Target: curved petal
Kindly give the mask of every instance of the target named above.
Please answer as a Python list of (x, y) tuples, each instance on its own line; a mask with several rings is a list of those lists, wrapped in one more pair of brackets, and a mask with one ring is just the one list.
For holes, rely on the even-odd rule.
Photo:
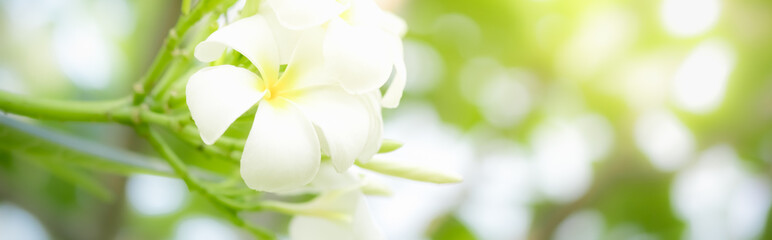
[(275, 12), (268, 6), (266, 2), (262, 2), (259, 14), (263, 15), (266, 21), (270, 27), (275, 37), (279, 54), (280, 64), (288, 64), (291, 58), (293, 50), (294, 50), (297, 43), (300, 38), (302, 31), (290, 29), (280, 24)]
[(394, 37), (390, 41), (394, 48), (399, 50), (394, 51), (397, 53), (393, 60), (395, 73), (392, 81), (390, 85), (384, 95), (382, 102), (383, 107), (390, 108), (396, 108), (401, 100), (406, 83), (407, 78), (404, 57), (402, 42), (400, 38)]
[(359, 161), (366, 162), (370, 160), (378, 151), (382, 142), (383, 126), (383, 121), (381, 111), (381, 99), (380, 92), (376, 90), (370, 93), (360, 96), (369, 106), (368, 110), (370, 118), (370, 126), (368, 138), (362, 152), (358, 158)]
[(394, 50), (388, 42), (389, 34), (377, 28), (362, 26), (351, 26), (338, 17), (329, 24), (324, 41), (324, 57), (326, 68), (330, 76), (340, 81), (343, 87), (351, 93), (362, 93), (377, 89), (387, 81), (392, 70)]
[[(319, 170), (312, 181), (308, 184), (302, 187), (289, 191), (278, 193), (284, 195), (318, 194), (340, 190), (358, 190), (362, 185), (361, 179), (352, 171), (338, 172), (329, 161), (322, 161)], [(312, 201), (307, 204), (319, 204), (319, 201)], [(316, 198), (313, 200), (320, 200), (322, 199)]]
[(284, 89), (288, 91), (293, 91), (305, 88), (311, 87), (337, 84), (337, 82), (330, 78), (324, 71), (323, 65), (324, 61), (322, 53), (322, 42), (325, 34), (321, 28), (313, 28), (305, 30), (295, 46), (292, 56), (288, 64), (277, 85), (276, 89)]
[(262, 101), (258, 108), (252, 128), (247, 139), (241, 161), (241, 175), (245, 182), (250, 188), (261, 191), (278, 192), (289, 191), (309, 183), (319, 170), (321, 155), (319, 141), (312, 124), (294, 104), (282, 98), (277, 98), (270, 101)]
[(278, 19), (281, 24), (288, 28), (298, 30), (320, 25), (339, 15), (346, 10), (347, 6), (335, 0), (268, 0), (268, 4), (276, 13)]
[(338, 189), (356, 189), (360, 183), (359, 179), (352, 171), (348, 171), (341, 173), (336, 170), (333, 165), (325, 161), (321, 166), (319, 171), (316, 176), (308, 186), (314, 193), (319, 193), (331, 191)]
[(365, 198), (361, 192), (357, 191), (353, 191), (342, 196), (339, 202), (347, 206), (346, 212), (351, 214), (352, 218), (350, 222), (341, 222), (333, 221), (321, 218), (301, 216), (294, 217), (290, 222), (289, 233), (291, 239), (296, 240), (337, 239), (335, 240), (378, 240), (385, 239), (384, 235), (374, 222)]
[(263, 94), (258, 91), (259, 77), (248, 70), (229, 65), (220, 65), (222, 66), (208, 67), (200, 70), (191, 76), (186, 87), (186, 101), (191, 113), (192, 118), (199, 129), (202, 140), (207, 144), (213, 144), (227, 129), (234, 121), (262, 98)]
[(361, 154), (367, 141), (370, 128), (370, 114), (367, 103), (357, 96), (349, 94), (339, 87), (319, 87), (306, 90), (292, 99), (308, 117), (321, 131), (321, 138), (325, 143), (327, 150), (336, 169), (340, 172), (347, 170)]
[(400, 17), (392, 13), (387, 12), (383, 12), (380, 19), (379, 24), (381, 28), (390, 33), (401, 37), (405, 35), (407, 31), (407, 25), (405, 21)]
[(237, 51), (249, 59), (259, 70), (264, 80), (269, 83), (275, 81), (278, 77), (280, 59), (276, 41), (271, 29), (262, 15), (256, 15), (235, 22), (219, 29), (213, 33), (204, 41), (198, 44), (194, 52), (195, 57), (201, 61), (205, 62), (209, 62), (219, 59), (225, 49), (229, 47)]
[(392, 13), (384, 11), (372, 0), (353, 0), (349, 11), (350, 13), (345, 20), (353, 25), (366, 25), (380, 28), (389, 33), (401, 37), (407, 32), (407, 25), (403, 19)]

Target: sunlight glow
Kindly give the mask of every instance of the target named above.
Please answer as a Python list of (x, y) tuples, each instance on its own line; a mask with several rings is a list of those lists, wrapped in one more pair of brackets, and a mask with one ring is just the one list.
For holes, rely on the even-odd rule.
[(755, 239), (763, 230), (770, 203), (770, 195), (769, 184), (761, 177), (752, 175), (751, 170), (745, 168), (734, 149), (727, 145), (717, 145), (706, 150), (702, 153), (697, 164), (677, 175), (671, 190), (671, 199), (677, 214), (688, 223), (688, 230), (684, 239)]
[(770, 186), (766, 178), (758, 178), (748, 179), (743, 185), (739, 186), (729, 203), (728, 210), (729, 230), (734, 239), (754, 239), (758, 237), (764, 229), (772, 198), (770, 191)]
[(460, 92), (462, 97), (469, 102), (475, 103), (481, 97), (480, 95), (482, 91), (483, 82), (505, 73), (506, 69), (495, 59), (488, 57), (478, 57), (467, 60), (461, 67), (458, 74), (459, 82), (458, 89)]
[(50, 239), (44, 227), (38, 219), (27, 211), (12, 204), (0, 203), (0, 239), (14, 239), (37, 240), (45, 240)]
[(590, 76), (600, 70), (629, 48), (629, 47), (638, 34), (638, 20), (635, 15), (624, 9), (611, 7), (606, 7), (588, 13), (582, 18), (580, 27), (570, 41), (563, 48), (559, 55), (556, 63), (561, 72), (568, 73), (567, 77), (584, 79), (582, 78)]
[(99, 89), (104, 88), (109, 84), (111, 75), (115, 69), (115, 48), (99, 29), (97, 24), (93, 20), (83, 19), (71, 19), (59, 24), (54, 33), (54, 49), (58, 63), (63, 73), (75, 83), (79, 87), (90, 89)]
[[(404, 102), (395, 112), (393, 116), (385, 122), (384, 128), (385, 138), (398, 139), (405, 145), (397, 151), (379, 155), (381, 159), (415, 165), (448, 172), (453, 172), (466, 176), (474, 158), (471, 142), (463, 136), (461, 131), (454, 126), (442, 122), (436, 112), (430, 105)], [(393, 194), (391, 198), (376, 197), (368, 199), (375, 220), (389, 239), (422, 239), (425, 231), (430, 225), (433, 219), (451, 211), (461, 199), (463, 192), (466, 186), (466, 181), (458, 184), (439, 185), (383, 176), (372, 175), (373, 178), (391, 187)]]
[(587, 142), (580, 131), (573, 126), (566, 123), (555, 122), (543, 125), (537, 128), (531, 138), (533, 146), (533, 156), (538, 180), (537, 184), (541, 192), (550, 200), (562, 203), (569, 202), (578, 198), (589, 188), (592, 178), (591, 160)]
[(670, 171), (676, 170), (683, 166), (686, 162), (690, 158), (695, 147), (694, 138), (688, 128), (681, 123), (676, 117), (667, 112), (653, 112), (642, 115), (636, 122), (635, 127), (635, 142), (638, 148), (648, 157), (655, 167), (661, 170)]
[(433, 89), (440, 81), (446, 71), (442, 57), (438, 51), (432, 46), (422, 41), (412, 40), (405, 40), (404, 44), (405, 60), (407, 72), (407, 79), (409, 79), (406, 86), (405, 91), (418, 94), (427, 92)]
[(241, 239), (235, 230), (232, 226), (221, 221), (210, 217), (205, 217), (195, 217), (182, 220), (177, 226), (175, 232), (174, 240), (209, 240), (213, 239), (226, 240), (236, 240)]
[(721, 0), (664, 0), (661, 6), (660, 16), (666, 30), (670, 33), (677, 36), (693, 36), (704, 32), (710, 29), (717, 21), (721, 11)]
[(485, 149), (481, 151), (482, 161), (476, 172), (465, 176), (465, 181), (475, 185), (469, 189), (468, 197), (459, 210), (459, 217), (482, 239), (525, 239), (534, 213), (528, 207), (532, 200), (533, 190), (532, 174), (530, 170), (530, 162), (524, 149), (515, 143), (508, 140), (489, 140), (484, 143)]
[(719, 41), (711, 40), (702, 43), (693, 50), (676, 73), (673, 84), (673, 91), (675, 103), (682, 109), (695, 113), (706, 113), (716, 108), (722, 100), (724, 95), (728, 80), (734, 66), (734, 55), (730, 48), (725, 44)]
[(645, 111), (659, 108), (666, 105), (669, 95), (669, 90), (671, 86), (671, 82), (678, 65), (682, 60), (675, 51), (665, 50), (649, 53), (642, 56), (634, 58), (627, 62), (617, 69), (617, 73), (610, 76), (608, 80), (609, 92), (620, 94), (627, 102), (630, 106), (638, 111)]
[(18, 94), (24, 94), (28, 92), (27, 86), (18, 77), (11, 69), (0, 66), (0, 90)]
[(149, 215), (161, 215), (171, 213), (181, 208), (187, 197), (188, 191), (187, 187), (181, 180), (163, 177), (148, 175), (134, 175), (129, 178), (127, 185), (127, 196), (129, 204), (135, 209), (142, 214)]
[(506, 128), (514, 126), (518, 123), (531, 111), (532, 99), (527, 83), (536, 81), (535, 76), (527, 70), (513, 69), (509, 71), (504, 71), (490, 79), (482, 79), (478, 80), (482, 86), (477, 96), (480, 96), (476, 102), (486, 120), (496, 127)]
[(585, 240), (602, 239), (605, 226), (605, 221), (602, 215), (598, 211), (592, 210), (582, 210), (572, 214), (559, 225), (553, 239), (558, 240)]

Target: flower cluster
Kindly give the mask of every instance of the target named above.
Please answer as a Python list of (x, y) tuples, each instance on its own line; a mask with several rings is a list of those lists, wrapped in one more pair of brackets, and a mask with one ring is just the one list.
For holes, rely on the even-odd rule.
[[(313, 217), (296, 217), (291, 224), (290, 232), (292, 239), (320, 239), (318, 233), (332, 239), (378, 239), (383, 238), (370, 218), (362, 192), (363, 180), (347, 170), (357, 161), (364, 163), (372, 158), (381, 145), (382, 125), (381, 108), (398, 106), (406, 80), (401, 39), (406, 30), (406, 24), (399, 17), (381, 10), (372, 0), (267, 0), (261, 6), (258, 14), (244, 18), (222, 27), (197, 46), (194, 53), (196, 58), (204, 62), (216, 61), (228, 47), (243, 55), (255, 66), (257, 72), (230, 65), (221, 65), (204, 68), (190, 77), (186, 92), (187, 105), (205, 143), (212, 144), (219, 139), (236, 119), (257, 104), (253, 125), (248, 135), (241, 160), (241, 176), (249, 187), (256, 190), (279, 193), (291, 193), (301, 191), (317, 193), (320, 197), (300, 208), (328, 209), (348, 216), (346, 224)], [(391, 83), (383, 96), (380, 90), (390, 79)], [(327, 155), (331, 161), (321, 161)]]
[[(205, 144), (214, 144), (237, 118), (257, 104), (257, 111), (241, 157), (241, 176), (251, 189), (283, 194), (306, 193), (319, 194), (313, 201), (300, 204), (280, 204), (276, 206), (285, 212), (297, 215), (290, 224), (290, 236), (294, 239), (383, 239), (383, 235), (374, 224), (364, 199), (364, 192), (385, 193), (363, 177), (348, 170), (357, 162), (362, 167), (388, 174), (416, 180), (441, 183), (459, 181), (460, 177), (370, 160), (381, 149), (383, 126), (381, 107), (398, 107), (406, 79), (401, 38), (406, 32), (405, 24), (399, 17), (383, 11), (371, 0), (267, 0), (261, 5), (259, 14), (236, 21), (217, 30), (195, 48), (195, 57), (204, 62), (216, 61), (229, 48), (239, 52), (253, 64), (257, 72), (230, 65), (213, 66), (202, 69), (191, 76), (187, 86), (187, 104)], [(391, 83), (383, 96), (380, 90), (390, 79)]]
[[(195, 58), (205, 62), (217, 60), (226, 48), (234, 49), (250, 60), (259, 73), (229, 65), (223, 65), (204, 68), (191, 76), (187, 86), (187, 103), (204, 143), (213, 144), (236, 119), (253, 106), (258, 104), (253, 125), (246, 142), (241, 162), (241, 174), (249, 187), (259, 191), (282, 192), (289, 191), (308, 184), (318, 172), (323, 154), (328, 155), (337, 172), (345, 172), (356, 160), (367, 161), (375, 154), (380, 144), (382, 128), (381, 107), (397, 107), (405, 81), (404, 62), (402, 54), (401, 36), (405, 31), (405, 25), (399, 18), (380, 10), (372, 0), (354, 0), (342, 3), (337, 1), (269, 0), (262, 6), (259, 14), (239, 20), (216, 31), (195, 48)], [(389, 79), (393, 72), (394, 78), (383, 98), (379, 90)], [(280, 73), (280, 66), (285, 64), (287, 69)]]

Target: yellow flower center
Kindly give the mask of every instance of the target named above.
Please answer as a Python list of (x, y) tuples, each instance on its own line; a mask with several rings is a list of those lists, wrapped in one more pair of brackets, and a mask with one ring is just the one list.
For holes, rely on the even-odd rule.
[(263, 99), (267, 101), (271, 101), (280, 97), (290, 100), (294, 98), (302, 92), (302, 91), (295, 89), (294, 88), (296, 78), (294, 73), (290, 71), (289, 72), (285, 71), (279, 78), (279, 80), (266, 81), (265, 79), (258, 79), (257, 89), (261, 92), (264, 92)]

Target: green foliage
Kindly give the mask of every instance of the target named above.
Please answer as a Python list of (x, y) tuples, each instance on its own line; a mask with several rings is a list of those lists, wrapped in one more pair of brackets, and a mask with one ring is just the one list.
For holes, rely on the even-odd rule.
[(645, 232), (654, 235), (660, 239), (680, 239), (684, 225), (673, 213), (670, 201), (670, 186), (671, 182), (669, 178), (660, 174), (648, 173), (650, 177), (630, 176), (618, 176), (611, 184), (601, 195), (598, 200), (593, 206), (601, 212), (606, 220), (607, 226), (611, 228), (625, 224), (634, 224), (640, 227)]
[(446, 216), (441, 216), (435, 219), (427, 231), (427, 235), (430, 239), (435, 240), (473, 240), (477, 239), (471, 231), (457, 218), (453, 215), (444, 215)]
[(40, 164), (53, 168), (58, 168), (62, 166), (75, 166), (80, 168), (125, 175), (139, 173), (166, 176), (170, 176), (170, 169), (161, 163), (159, 159), (146, 158), (131, 152), (107, 146), (86, 141), (72, 136), (66, 135), (12, 119), (4, 116), (0, 116), (0, 149), (40, 160)]

